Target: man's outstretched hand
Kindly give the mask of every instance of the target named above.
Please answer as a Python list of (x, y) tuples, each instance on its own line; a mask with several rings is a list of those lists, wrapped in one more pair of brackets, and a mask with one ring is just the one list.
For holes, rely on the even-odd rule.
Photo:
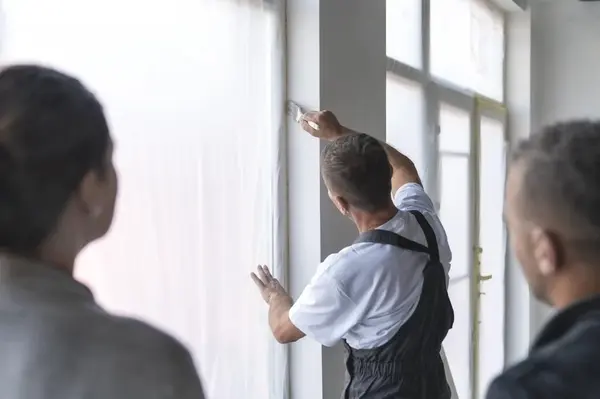
[[(334, 140), (339, 137), (344, 135), (347, 131), (339, 122), (336, 116), (330, 111), (310, 111), (305, 113), (300, 121), (302, 128), (310, 134), (315, 137), (330, 141)], [(311, 122), (317, 125), (318, 129), (313, 128), (308, 122)]]
[(273, 277), (269, 270), (267, 266), (263, 266), (259, 265), (256, 273), (251, 273), (251, 277), (254, 282), (257, 286), (260, 292), (262, 297), (266, 303), (270, 305), (273, 298), (277, 296), (282, 295), (289, 298), (289, 296), (285, 290), (281, 285), (277, 279)]
[(278, 342), (283, 343), (295, 342), (306, 335), (296, 327), (291, 321), (289, 316), (289, 312), (294, 302), (281, 285), (277, 279), (272, 276), (267, 266), (258, 266), (256, 273), (251, 273), (251, 277), (259, 289), (262, 296), (269, 307), (269, 325), (274, 336)]

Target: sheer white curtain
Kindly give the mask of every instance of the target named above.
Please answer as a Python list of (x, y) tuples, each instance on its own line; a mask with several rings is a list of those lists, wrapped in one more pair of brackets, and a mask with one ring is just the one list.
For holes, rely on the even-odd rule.
[(281, 277), (284, 257), (283, 195), (281, 138), (283, 99), (282, 39), (278, 6), (265, 6), (261, 0), (52, 0), (3, 0), (2, 62), (33, 62), (47, 64), (72, 73), (89, 85), (104, 103), (116, 144), (115, 161), (120, 174), (120, 190), (115, 223), (107, 238), (87, 250), (78, 262), (77, 276), (91, 286), (101, 304), (114, 311), (140, 318), (175, 335), (192, 350), (210, 399), (287, 398), (287, 365), (285, 348), (274, 343), (267, 326), (266, 309), (248, 276), (258, 262), (269, 264)]

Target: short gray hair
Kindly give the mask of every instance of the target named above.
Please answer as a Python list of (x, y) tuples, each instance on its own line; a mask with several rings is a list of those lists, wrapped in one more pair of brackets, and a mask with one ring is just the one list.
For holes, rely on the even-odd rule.
[(552, 218), (576, 234), (573, 238), (600, 242), (600, 121), (582, 120), (573, 120), (548, 126), (520, 143), (512, 155), (513, 162), (522, 162), (524, 169), (522, 192), (521, 198), (525, 206), (525, 210), (532, 218)]

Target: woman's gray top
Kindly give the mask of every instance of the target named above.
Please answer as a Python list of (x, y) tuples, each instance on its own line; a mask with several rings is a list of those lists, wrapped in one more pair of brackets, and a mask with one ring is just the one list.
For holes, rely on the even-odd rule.
[(7, 399), (203, 399), (202, 387), (191, 357), (187, 350), (175, 339), (140, 321), (111, 315), (97, 305), (91, 292), (66, 272), (33, 262), (0, 256), (0, 398)]

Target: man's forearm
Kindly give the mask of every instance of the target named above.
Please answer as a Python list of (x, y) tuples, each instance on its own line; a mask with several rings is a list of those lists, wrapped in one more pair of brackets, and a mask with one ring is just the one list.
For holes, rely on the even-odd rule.
[(269, 300), (269, 311), (268, 313), (269, 325), (276, 340), (281, 343), (288, 343), (296, 341), (305, 335), (292, 324), (289, 318), (289, 312), (293, 304), (292, 298), (287, 295), (277, 294)]
[(291, 297), (284, 295), (279, 294), (272, 297), (269, 303), (269, 313), (268, 311), (269, 324), (271, 328), (274, 333), (282, 323), (282, 320), (288, 315), (291, 308), (293, 304)]
[(401, 185), (408, 183), (417, 183), (422, 185), (418, 172), (412, 160), (397, 150), (392, 146), (380, 140), (380, 142), (384, 148), (388, 156), (389, 161), (394, 170), (394, 174), (398, 173), (402, 175), (398, 177), (399, 182), (403, 182)]

